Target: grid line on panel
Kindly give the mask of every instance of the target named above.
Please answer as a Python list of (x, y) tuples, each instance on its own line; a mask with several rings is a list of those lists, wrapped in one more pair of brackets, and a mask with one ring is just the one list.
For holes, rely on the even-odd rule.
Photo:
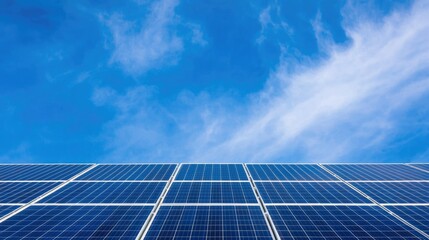
[(399, 240), (412, 239), (424, 239), (423, 235), (406, 225), (377, 206), (270, 206), (268, 207), (279, 230), (282, 239), (378, 239), (395, 239)]
[[(421, 165), (423, 166), (418, 165), (404, 164), (407, 166), (411, 167), (415, 169), (417, 169), (424, 172), (429, 173), (429, 165)], [(424, 167), (427, 166), (426, 168)]]
[(335, 164), (323, 164), (325, 168), (330, 170), (343, 179), (347, 181), (352, 180), (371, 180), (375, 181), (380, 180), (429, 180), (429, 173), (403, 164), (357, 164), (353, 165)]
[(98, 165), (95, 170), (78, 178), (77, 180), (137, 180), (163, 180), (167, 181), (170, 177), (176, 166), (176, 164), (134, 164), (124, 165), (104, 164), (102, 165)]
[(259, 206), (166, 206), (162, 205), (152, 225), (144, 239), (244, 239), (248, 240), (253, 239), (274, 239)]
[(0, 182), (0, 204), (5, 203), (27, 203), (36, 198), (53, 189), (53, 188), (57, 186), (62, 182), (43, 182), (39, 183), (33, 182), (24, 182), (26, 183), (18, 182)]
[(181, 168), (182, 164), (180, 163), (178, 164), (177, 164), (175, 169), (164, 189), (159, 198), (148, 217), (144, 224), (141, 228), (138, 235), (137, 234), (136, 240), (140, 240), (144, 238), (148, 231), (163, 202), (165, 197), (168, 192), (168, 191), (176, 177)]
[(210, 181), (215, 180), (222, 181), (220, 180), (227, 181), (246, 180), (246, 175), (244, 170), (242, 164), (183, 164), (180, 171), (176, 177), (175, 181), (184, 180), (206, 180)]
[(36, 206), (32, 206), (9, 219), (0, 225), (0, 238), (3, 239), (99, 239), (134, 239), (138, 233), (142, 224), (144, 223), (152, 207), (142, 206)]
[(363, 197), (358, 193), (342, 182), (274, 182), (270, 183), (266, 182), (256, 182), (256, 185), (260, 194), (265, 203), (371, 203), (368, 199)]
[(246, 165), (249, 171), (249, 173), (254, 181), (266, 180), (287, 181), (317, 181), (332, 180), (336, 180), (333, 176), (327, 173), (316, 164), (297, 165), (291, 164), (249, 164), (251, 165)]
[(75, 175), (89, 167), (91, 165), (85, 164), (86, 165), (71, 164), (65, 165), (67, 164), (25, 164), (21, 165), (11, 164), (5, 165), (0, 165), (0, 180), (12, 181), (17, 180), (52, 180), (65, 181), (69, 179)]
[(65, 186), (69, 183), (73, 181), (73, 180), (90, 171), (98, 165), (96, 164), (94, 164), (74, 176), (73, 177), (57, 186), (44, 194), (38, 197), (26, 204), (17, 209), (10, 213), (0, 218), (0, 223), (1, 223), (13, 216), (24, 210), (29, 207), (33, 204), (36, 203), (46, 197)]
[(423, 206), (407, 206), (401, 205), (399, 206), (389, 206), (388, 208), (392, 210), (394, 212), (406, 219), (408, 221), (422, 229), (425, 232), (429, 234), (429, 205)]
[(165, 186), (165, 182), (77, 182), (73, 181), (66, 186), (40, 201), (47, 203), (152, 203), (154, 204), (158, 199)]
[(165, 198), (164, 203), (257, 203), (257, 199), (255, 198), (249, 181), (245, 182), (178, 182), (174, 181)]
[(281, 239), (279, 234), (269, 213), (268, 210), (264, 204), (264, 203), (263, 199), (262, 199), (254, 181), (253, 180), (252, 176), (249, 171), (246, 164), (243, 164), (243, 167), (246, 173), (248, 179), (251, 185), (255, 196), (260, 206), (260, 208), (264, 216), (266, 223), (268, 226), (272, 235), (273, 239), (277, 240)]
[(378, 202), (383, 204), (386, 203), (429, 203), (429, 182), (357, 182), (359, 183), (353, 182), (352, 185), (359, 189), (362, 189), (362, 191), (369, 195)]
[(417, 227), (407, 221), (381, 204), (379, 203), (374, 199), (342, 178), (323, 165), (322, 164), (318, 164), (319, 166), (332, 175), (343, 182), (369, 200), (374, 203), (388, 213), (406, 225), (410, 227), (424, 236), (429, 239), (429, 235)]

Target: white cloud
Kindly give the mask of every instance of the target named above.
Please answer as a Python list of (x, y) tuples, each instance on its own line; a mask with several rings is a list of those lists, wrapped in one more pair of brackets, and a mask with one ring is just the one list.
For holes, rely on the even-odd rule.
[[(329, 45), (328, 57), (322, 63), (297, 66), (298, 71), (289, 72), (288, 62), (283, 59), (267, 81), (267, 87), (244, 105), (235, 102), (229, 98), (215, 98), (203, 93), (197, 96), (184, 92), (171, 107), (166, 107), (148, 102), (147, 90), (135, 89), (131, 90), (123, 96), (118, 96), (112, 104), (117, 107), (119, 113), (117, 118), (106, 127), (107, 154), (110, 161), (230, 161), (272, 161), (280, 158), (291, 161), (326, 161), (347, 160), (351, 153), (358, 154), (386, 142), (400, 127), (404, 120), (403, 113), (420, 105), (429, 95), (429, 24), (426, 15), (429, 9), (429, 4), (423, 1), (418, 3), (408, 12), (398, 12), (384, 19), (382, 24), (362, 21), (352, 27), (345, 26), (346, 31), (352, 42), (346, 49)], [(123, 111), (123, 106), (133, 111)]]
[(113, 37), (114, 48), (115, 47), (111, 61), (120, 64), (125, 71), (133, 75), (137, 75), (145, 72), (150, 69), (159, 67), (165, 64), (173, 64), (177, 59), (178, 55), (183, 49), (183, 44), (182, 40), (172, 29), (178, 19), (174, 10), (178, 3), (178, 0), (164, 0), (153, 3), (147, 18), (140, 24), (133, 22), (124, 20), (120, 15), (114, 15), (105, 21), (111, 32)]

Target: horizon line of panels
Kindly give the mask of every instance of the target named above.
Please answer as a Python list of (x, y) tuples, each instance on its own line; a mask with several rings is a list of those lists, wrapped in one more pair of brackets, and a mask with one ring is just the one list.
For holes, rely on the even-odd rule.
[[(192, 179), (189, 180), (197, 180), (206, 181), (215, 180), (219, 180), (222, 182), (220, 183), (214, 183), (216, 184), (227, 184), (227, 185), (232, 183), (236, 184), (240, 184), (247, 183), (247, 182), (238, 182), (240, 183), (234, 182), (227, 182), (230, 181), (240, 180), (240, 178), (235, 177), (240, 176), (239, 171), (240, 173), (240, 165), (242, 169), (245, 176), (246, 175), (243, 169), (241, 164), (235, 164), (238, 166), (233, 166), (233, 167), (232, 171), (227, 169), (226, 171), (221, 168), (225, 168), (223, 167), (211, 167), (214, 165), (210, 164), (213, 165), (208, 167), (206, 165), (203, 169), (205, 170), (194, 170), (197, 172), (202, 171), (206, 173), (204, 174), (192, 174), (192, 170), (187, 169), (187, 174), (182, 175), (184, 176), (184, 180), (186, 180), (187, 176)], [(103, 171), (102, 171), (95, 175), (93, 175), (101, 181), (104, 180), (109, 180), (109, 178), (113, 178), (120, 181), (121, 180), (128, 180), (122, 176), (127, 176), (127, 172), (129, 173), (130, 170), (126, 171), (123, 167), (119, 167), (123, 169), (120, 171), (118, 171), (114, 169), (116, 167), (110, 167), (105, 169), (108, 169)], [(224, 214), (225, 214), (229, 216), (232, 218), (234, 214), (228, 213), (226, 214), (225, 211), (220, 208), (216, 208), (218, 209), (210, 211), (208, 213), (204, 215), (204, 218), (211, 219), (217, 219), (216, 223)], [(191, 211), (186, 209), (197, 208), (203, 209), (202, 206), (185, 206), (188, 208), (186, 208), (183, 206), (162, 206), (160, 210), (164, 209), (171, 208), (171, 211), (175, 209), (180, 209), (180, 207), (183, 207), (183, 213), (187, 212), (186, 213), (186, 214), (180, 216), (189, 216), (184, 218), (187, 219), (187, 218), (191, 219), (192, 213), (188, 212)], [(322, 193), (318, 195), (322, 197), (324, 191), (328, 193), (332, 191), (339, 191), (341, 194), (344, 189), (341, 187), (334, 186), (334, 187), (330, 186), (326, 187), (325, 186), (321, 187), (317, 187), (318, 191)], [(340, 198), (340, 201), (336, 200), (334, 201), (340, 202), (345, 201), (345, 202), (349, 201), (353, 202), (354, 201), (359, 201), (357, 200), (353, 200), (355, 196), (354, 197), (352, 193), (351, 196), (346, 195), (351, 193), (350, 192), (346, 190), (346, 193), (344, 198)], [(218, 226), (218, 228), (213, 229), (210, 231), (206, 232), (206, 236), (211, 236), (211, 234), (219, 233), (220, 232), (224, 232), (224, 228)], [(249, 229), (254, 229), (255, 225), (250, 224), (238, 223), (237, 221), (236, 227), (248, 226), (247, 227), (247, 231), (249, 231)], [(300, 202), (308, 202), (308, 200), (306, 200), (313, 196), (307, 196), (304, 194), (303, 196), (297, 197), (293, 197), (293, 199), (297, 199), (301, 198)], [(315, 192), (312, 189), (315, 187), (310, 185), (319, 184), (321, 184), (322, 183), (316, 182), (306, 186), (302, 189), (307, 189), (311, 192)], [(216, 202), (224, 202), (215, 199), (234, 199), (233, 197), (231, 198), (225, 198), (213, 197), (215, 198), (210, 198), (210, 202), (213, 202), (213, 204), (216, 204)], [(170, 219), (177, 220), (178, 215), (174, 214), (167, 214), (165, 219)], [(62, 207), (54, 206), (48, 206), (53, 208), (50, 210), (54, 211), (56, 208), (56, 210), (60, 210), (68, 207), (70, 206), (60, 206)], [(415, 221), (422, 222), (421, 217), (422, 213), (421, 212), (424, 210), (421, 210), (419, 215), (414, 214), (414, 218), (418, 220)], [(257, 210), (258, 214), (255, 215), (262, 214), (262, 213), (258, 206), (243, 206), (246, 207), (251, 207)], [(202, 185), (206, 185), (210, 182), (201, 182), (203, 183), (199, 183), (195, 186), (201, 185), (200, 188), (200, 192), (207, 192), (201, 190), (202, 189)], [(221, 235), (224, 236), (236, 236), (237, 230), (232, 230), (234, 231), (229, 232), (230, 235)], [(134, 176), (139, 176), (137, 177), (132, 177), (135, 179), (148, 179), (146, 178), (142, 178), (142, 175), (137, 174)], [(98, 199), (108, 199), (105, 201), (109, 202), (114, 200), (109, 199), (109, 197), (98, 197)], [(179, 185), (180, 185), (184, 184), (185, 185), (193, 184), (195, 183), (175, 182)], [(110, 183), (105, 185), (100, 185), (101, 190), (102, 189), (111, 185)], [(175, 226), (179, 228), (179, 230), (183, 223), (171, 226), (169, 227), (173, 227)], [(309, 165), (317, 168), (315, 169), (320, 168), (323, 172), (324, 170), (323, 169), (316, 165)], [(327, 184), (336, 185), (342, 185), (336, 182), (334, 183), (329, 183)], [(76, 206), (76, 208), (71, 208), (72, 210), (75, 209), (76, 211), (82, 206)], [(298, 174), (299, 172), (295, 171), (298, 172), (291, 175), (297, 176), (301, 175), (302, 177), (302, 174)], [(89, 184), (87, 183), (77, 182), (73, 182), (71, 183), (82, 184)], [(29, 208), (40, 207), (47, 207), (47, 206), (33, 206)], [(100, 166), (97, 166), (97, 167), (93, 169), (84, 175), (82, 176), (84, 176), (89, 173), (95, 169)], [(221, 194), (223, 190), (216, 190), (215, 193), (221, 192)], [(28, 209), (18, 214), (24, 214), (25, 216), (25, 213)], [(328, 198), (329, 202), (334, 200), (331, 200), (336, 198)], [(39, 212), (39, 215), (46, 217), (46, 214), (44, 215)], [(96, 182), (94, 183), (91, 182), (90, 185), (93, 184), (101, 184)], [(317, 181), (316, 178), (313, 177), (312, 181)], [(234, 189), (233, 193), (240, 192), (238, 191)], [(209, 209), (215, 207), (213, 206), (209, 206), (208, 205)], [(56, 216), (58, 215), (52, 214), (52, 215), (49, 213), (52, 218), (52, 216)], [(247, 180), (247, 175), (245, 179), (241, 179), (243, 181)], [(68, 195), (73, 196), (72, 191)], [(152, 174), (152, 176), (157, 176), (157, 174)], [(262, 182), (258, 183), (256, 184), (265, 184)], [(84, 200), (84, 202), (88, 202), (90, 200)], [(378, 234), (376, 230), (373, 234)], [(228, 185), (226, 188), (221, 188), (224, 189), (228, 189)], [(297, 165), (300, 166), (307, 166), (305, 165)], [(107, 175), (106, 172), (111, 172)], [(198, 186), (193, 188), (198, 189)], [(219, 188), (214, 187), (213, 189), (217, 189)], [(235, 200), (233, 200), (232, 203), (233, 205)], [(192, 202), (199, 202), (197, 201), (189, 201)], [(108, 214), (107, 214), (103, 217), (107, 217)], [(309, 173), (313, 175), (314, 177), (314, 173)], [(80, 192), (77, 190), (75, 190), (75, 192)], [(194, 190), (190, 191), (188, 192), (194, 192)], [(71, 201), (75, 203), (76, 200)], [(177, 237), (180, 235), (173, 235)], [(234, 174), (234, 172), (238, 173), (239, 174)], [(292, 189), (297, 187), (293, 186)], [(337, 193), (334, 195), (339, 196)], [(90, 231), (86, 233), (88, 234), (91, 232)], [(312, 172), (317, 172), (317, 170), (316, 170)], [(295, 179), (300, 179), (296, 177), (295, 177)], [(209, 189), (212, 189), (211, 185)], [(225, 191), (226, 194), (229, 191)], [(128, 194), (128, 191), (124, 193)], [(202, 199), (208, 199), (203, 197)], [(99, 209), (99, 206), (95, 207)], [(408, 213), (412, 210), (410, 210), (406, 213)], [(414, 213), (417, 211), (411, 211)], [(32, 213), (33, 216), (36, 213)], [(76, 222), (74, 223), (78, 224), (80, 223)], [(395, 224), (391, 226), (395, 227)], [(59, 229), (62, 226), (58, 226)], [(93, 237), (97, 235), (91, 235)], [(202, 212), (207, 211), (206, 209)], [(256, 214), (252, 214), (251, 217), (254, 215)], [(410, 168), (411, 167), (405, 166), (406, 167)], [(101, 200), (96, 200), (97, 202)], [(107, 234), (102, 232), (102, 234)], [(306, 185), (305, 182), (303, 185)], [(120, 188), (115, 188), (118, 189), (122, 189)], [(118, 165), (116, 166), (120, 166), (122, 165)], [(135, 168), (133, 169), (137, 169), (139, 168)], [(303, 183), (299, 183), (297, 184), (301, 184)], [(66, 186), (66, 187), (70, 185), (70, 184)], [(173, 187), (174, 183), (173, 185), (170, 187)], [(126, 201), (130, 201), (132, 200), (128, 200)], [(218, 206), (216, 207), (220, 207), (222, 206)], [(233, 207), (237, 207), (239, 206), (235, 206)], [(153, 231), (152, 229), (149, 231)], [(200, 232), (200, 234), (204, 234)], [(195, 236), (199, 236), (199, 235), (195, 235)], [(418, 171), (420, 170), (415, 169)], [(179, 171), (178, 176), (180, 173)], [(116, 183), (112, 184), (115, 185)], [(104, 191), (99, 190), (102, 192)], [(90, 223), (93, 224), (94, 222)], [(84, 193), (83, 196), (85, 196)], [(228, 196), (228, 194), (225, 195)], [(197, 217), (196, 214), (195, 217)], [(189, 164), (192, 165), (194, 164)], [(115, 166), (117, 165), (112, 165)], [(141, 165), (136, 165), (139, 166)], [(251, 165), (246, 165), (249, 166)], [(103, 177), (98, 177), (101, 176)], [(301, 191), (296, 191), (299, 192)], [(102, 193), (101, 196), (103, 195)], [(129, 194), (132, 195), (134, 194)], [(148, 207), (151, 208), (153, 207)], [(57, 214), (60, 215), (62, 214)], [(426, 218), (427, 220), (427, 215)], [(379, 225), (378, 228), (380, 227)], [(120, 233), (115, 233), (118, 234)], [(169, 234), (165, 235), (166, 236)], [(21, 237), (16, 237), (19, 238)]]

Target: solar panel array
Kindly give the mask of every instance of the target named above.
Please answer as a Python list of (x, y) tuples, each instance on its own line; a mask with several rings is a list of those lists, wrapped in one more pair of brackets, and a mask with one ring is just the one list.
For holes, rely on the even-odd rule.
[(429, 164), (104, 164), (47, 164), (35, 165), (27, 164), (17, 165), (5, 164), (0, 166), (0, 239), (299, 239), (429, 239)]

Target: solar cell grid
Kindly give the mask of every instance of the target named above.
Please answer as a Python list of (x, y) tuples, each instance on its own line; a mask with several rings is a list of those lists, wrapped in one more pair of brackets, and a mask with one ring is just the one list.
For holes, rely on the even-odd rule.
[(153, 207), (125, 206), (32, 206), (0, 224), (0, 238), (3, 239), (100, 239), (135, 239)]
[(1, 218), (6, 215), (18, 208), (20, 206), (1, 206), (0, 204), (0, 218)]
[(419, 170), (403, 164), (336, 164), (329, 164), (324, 166), (345, 180), (383, 180), (387, 181), (396, 180), (429, 180), (429, 173)]
[(166, 184), (165, 182), (72, 182), (57, 191), (43, 199), (39, 202), (48, 203), (155, 203), (160, 196)]
[(371, 206), (268, 206), (268, 210), (282, 239), (424, 239), (424, 237), (380, 208)]
[(388, 206), (387, 208), (395, 213), (410, 223), (426, 233), (427, 234), (429, 234), (429, 206)]
[(0, 165), (0, 180), (6, 181), (7, 180), (11, 181), (18, 180), (67, 180), (71, 178), (81, 172), (90, 167), (90, 165), (73, 165), (49, 164), (43, 165)]
[(429, 164), (412, 164), (412, 166), (416, 167), (425, 171), (429, 171)]
[(248, 168), (252, 177), (255, 181), (262, 180), (281, 180), (296, 181), (305, 180), (310, 181), (337, 180), (336, 178), (316, 165), (304, 164), (247, 164), (247, 168)]
[(142, 164), (138, 165), (134, 164), (129, 165), (99, 165), (95, 168), (83, 175), (78, 178), (78, 180), (168, 180), (172, 174), (177, 164)]
[(337, 182), (255, 182), (261, 196), (265, 203), (371, 203), (370, 201), (343, 183)]
[(42, 195), (60, 184), (61, 183), (55, 182), (0, 182), (0, 203), (27, 203)]
[(145, 238), (146, 239), (272, 239), (271, 235), (259, 206), (162, 206), (158, 212)]
[(174, 182), (170, 188), (164, 201), (166, 203), (257, 203), (254, 193), (249, 182)]
[(354, 182), (353, 185), (380, 203), (429, 203), (429, 182)]
[(247, 180), (247, 176), (242, 165), (243, 164), (182, 164), (181, 168), (176, 177), (176, 180)]

